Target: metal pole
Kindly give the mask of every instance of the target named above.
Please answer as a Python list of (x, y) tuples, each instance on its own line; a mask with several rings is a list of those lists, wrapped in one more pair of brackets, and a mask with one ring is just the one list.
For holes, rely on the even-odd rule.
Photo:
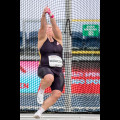
[(71, 4), (72, 0), (66, 0), (65, 7), (65, 20), (66, 18), (65, 22), (68, 22), (66, 21), (70, 20), (69, 22), (65, 24), (65, 32), (66, 30), (65, 35), (65, 40), (64, 51), (65, 67), (65, 102), (66, 112), (71, 112), (71, 68), (72, 56), (71, 52), (72, 54), (71, 49), (71, 42), (70, 29), (69, 29), (71, 22)]

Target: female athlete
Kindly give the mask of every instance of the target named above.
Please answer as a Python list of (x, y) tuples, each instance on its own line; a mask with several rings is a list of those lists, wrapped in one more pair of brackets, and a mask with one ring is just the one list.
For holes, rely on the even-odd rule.
[[(64, 85), (64, 76), (62, 70), (62, 53), (63, 47), (62, 38), (62, 34), (58, 26), (57, 25), (53, 14), (51, 13), (50, 8), (46, 7), (45, 7), (42, 15), (41, 22), (41, 26), (39, 31), (38, 32), (38, 49), (40, 57), (40, 63), (38, 69), (38, 76), (41, 78), (40, 89), (38, 92), (37, 97), (37, 102), (40, 104), (42, 104), (39, 110), (34, 114), (34, 118), (40, 118), (43, 112), (45, 111), (51, 106), (56, 103), (56, 102), (60, 97), (62, 93)], [(51, 87), (52, 93), (50, 97), (48, 97), (44, 102), (43, 100), (44, 96), (44, 92), (47, 87)], [(51, 25), (49, 24), (47, 24), (46, 18), (46, 14), (48, 14), (50, 18)]]

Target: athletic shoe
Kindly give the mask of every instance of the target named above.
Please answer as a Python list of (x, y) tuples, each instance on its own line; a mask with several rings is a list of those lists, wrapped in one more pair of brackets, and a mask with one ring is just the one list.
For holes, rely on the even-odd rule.
[(39, 110), (32, 116), (35, 118), (41, 118), (41, 117), (42, 113), (41, 115), (40, 110)]
[(37, 95), (37, 101), (39, 104), (43, 104), (44, 93), (40, 93), (40, 90)]

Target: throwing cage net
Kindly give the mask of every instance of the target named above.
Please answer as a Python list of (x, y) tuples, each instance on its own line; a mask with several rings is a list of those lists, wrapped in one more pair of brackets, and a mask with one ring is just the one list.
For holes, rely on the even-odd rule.
[[(81, 112), (100, 112), (100, 0), (20, 0), (20, 111), (22, 112), (39, 110), (37, 109), (41, 106), (37, 102), (37, 92), (38, 92), (41, 79), (37, 75), (37, 71), (39, 64), (40, 57), (39, 56), (37, 47), (38, 35), (38, 30), (40, 29), (41, 23), (40, 18), (41, 20), (42, 12), (47, 5), (51, 10), (55, 17), (57, 25), (58, 25), (62, 33), (63, 41), (63, 60), (64, 64), (63, 67), (63, 71), (65, 79), (65, 84), (62, 96), (58, 100), (54, 105), (50, 107), (47, 111), (54, 112), (74, 112), (72, 113)], [(47, 88), (45, 91), (44, 100), (51, 95), (51, 89)], [(47, 22), (50, 23), (50, 18), (46, 14)]]

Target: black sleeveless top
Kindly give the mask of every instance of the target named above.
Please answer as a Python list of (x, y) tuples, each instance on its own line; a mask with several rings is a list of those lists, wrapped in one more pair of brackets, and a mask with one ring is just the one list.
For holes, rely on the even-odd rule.
[(62, 58), (62, 54), (63, 48), (60, 43), (59, 45), (58, 43), (53, 37), (54, 41), (55, 42), (50, 42), (48, 39), (47, 37), (47, 39), (43, 44), (39, 51), (40, 58), (40, 62), (39, 66), (44, 67), (48, 67), (55, 71), (60, 72), (62, 69), (62, 67), (50, 67), (49, 65), (49, 61), (48, 56), (51, 55), (56, 55)]

